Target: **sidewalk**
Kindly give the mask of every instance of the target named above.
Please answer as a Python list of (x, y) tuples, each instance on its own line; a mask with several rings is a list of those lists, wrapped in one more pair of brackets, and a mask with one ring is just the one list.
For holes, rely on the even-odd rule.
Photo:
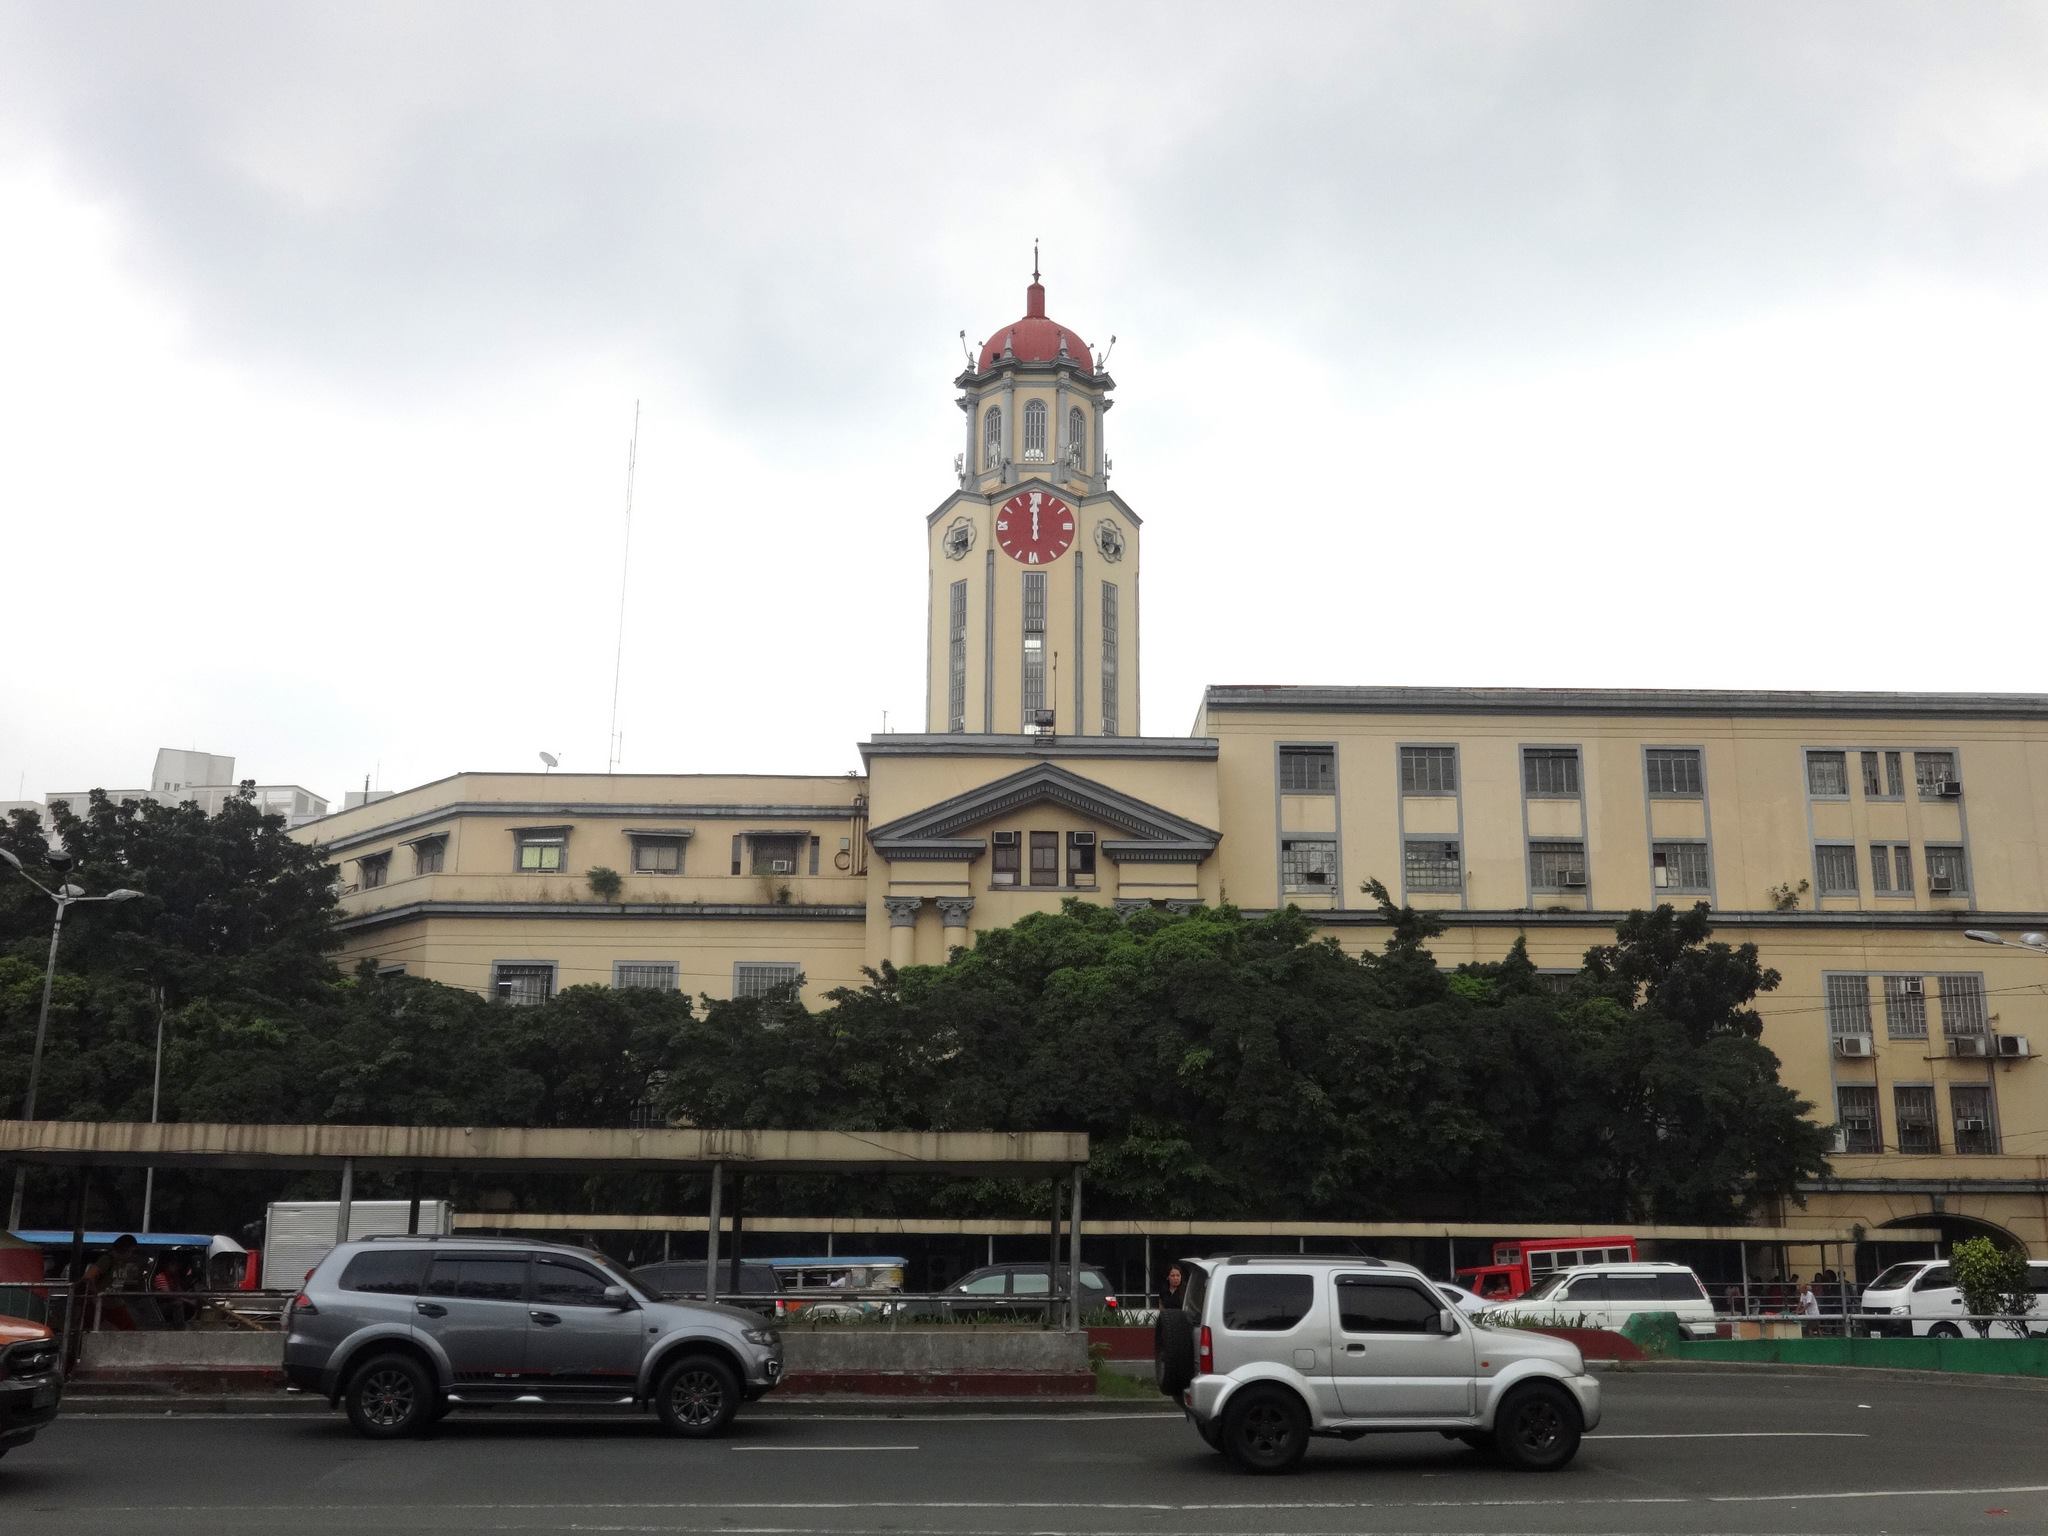
[[(742, 1408), (744, 1417), (823, 1417), (902, 1418), (981, 1416), (1148, 1416), (1179, 1419), (1180, 1409), (1162, 1397), (1152, 1401), (1093, 1397), (909, 1397), (772, 1395)], [(262, 1393), (194, 1394), (66, 1393), (63, 1416), (191, 1417), (228, 1415), (239, 1416), (341, 1416), (320, 1397), (282, 1390)], [(617, 1407), (568, 1407), (559, 1405), (513, 1404), (476, 1412), (539, 1418), (617, 1417)]]

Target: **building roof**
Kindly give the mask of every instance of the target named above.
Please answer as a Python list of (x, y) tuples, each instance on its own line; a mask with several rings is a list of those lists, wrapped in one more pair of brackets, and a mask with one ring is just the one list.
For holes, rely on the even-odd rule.
[(1983, 718), (2048, 718), (2048, 695), (2018, 694), (1656, 689), (1511, 688), (1363, 686), (1211, 685), (1204, 692), (1204, 709), (1386, 713), (1621, 714), (1925, 716)]
[(976, 371), (983, 372), (1008, 361), (1050, 362), (1065, 358), (1076, 363), (1085, 374), (1095, 371), (1091, 351), (1076, 332), (1046, 316), (1044, 287), (1035, 270), (1032, 283), (1027, 287), (1026, 315), (1009, 325), (997, 330), (982, 347)]

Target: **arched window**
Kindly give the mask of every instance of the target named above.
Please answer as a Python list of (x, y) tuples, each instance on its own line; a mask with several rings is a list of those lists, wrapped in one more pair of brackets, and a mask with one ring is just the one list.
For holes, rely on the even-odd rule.
[(1086, 463), (1084, 414), (1078, 406), (1069, 409), (1067, 423), (1066, 450), (1070, 460), (1077, 469)]
[(991, 406), (984, 416), (984, 468), (992, 470), (1000, 467), (1002, 460), (1003, 433), (1002, 412), (999, 406)]
[(1048, 412), (1043, 400), (1032, 399), (1025, 404), (1023, 416), (1023, 458), (1028, 461), (1044, 461), (1047, 457)]

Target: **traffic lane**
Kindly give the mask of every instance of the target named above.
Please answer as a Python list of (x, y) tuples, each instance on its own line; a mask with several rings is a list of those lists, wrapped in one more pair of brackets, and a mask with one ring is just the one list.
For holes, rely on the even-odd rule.
[(1066, 1532), (1408, 1530), (1419, 1532), (1836, 1532), (2048, 1529), (2048, 1394), (1961, 1381), (1919, 1382), (1764, 1372), (1618, 1375), (1607, 1378), (1607, 1425), (1563, 1474), (1515, 1474), (1437, 1436), (1399, 1436), (1317, 1445), (1295, 1477), (1255, 1479), (1232, 1470), (1175, 1417), (779, 1417), (745, 1417), (719, 1442), (673, 1442), (647, 1418), (558, 1420), (456, 1415), (427, 1440), (377, 1444), (357, 1439), (340, 1419), (69, 1419), (0, 1465), (0, 1507), (32, 1511), (38, 1532), (96, 1532), (141, 1519), (162, 1531), (359, 1531), (368, 1516), (384, 1531), (706, 1530)]

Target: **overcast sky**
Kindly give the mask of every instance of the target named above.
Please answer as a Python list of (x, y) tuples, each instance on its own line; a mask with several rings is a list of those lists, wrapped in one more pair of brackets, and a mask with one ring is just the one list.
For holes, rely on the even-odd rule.
[(0, 795), (143, 783), (160, 744), (236, 754), (242, 774), (340, 796), (370, 774), (395, 789), (464, 769), (603, 768), (612, 696), (627, 436), (643, 402), (620, 715), (624, 771), (847, 771), (863, 736), (923, 721), (924, 517), (951, 489), (961, 351), (1021, 314), (1033, 236), (1042, 238), (1050, 313), (1114, 356), (1113, 483), (1145, 520), (1144, 729), (1185, 733), (1205, 682), (2043, 689), (2043, 425), (2048, 413), (2048, 6), (1983, 4), (1064, 5), (0, 4), (0, 500), (8, 642), (0, 674)]

